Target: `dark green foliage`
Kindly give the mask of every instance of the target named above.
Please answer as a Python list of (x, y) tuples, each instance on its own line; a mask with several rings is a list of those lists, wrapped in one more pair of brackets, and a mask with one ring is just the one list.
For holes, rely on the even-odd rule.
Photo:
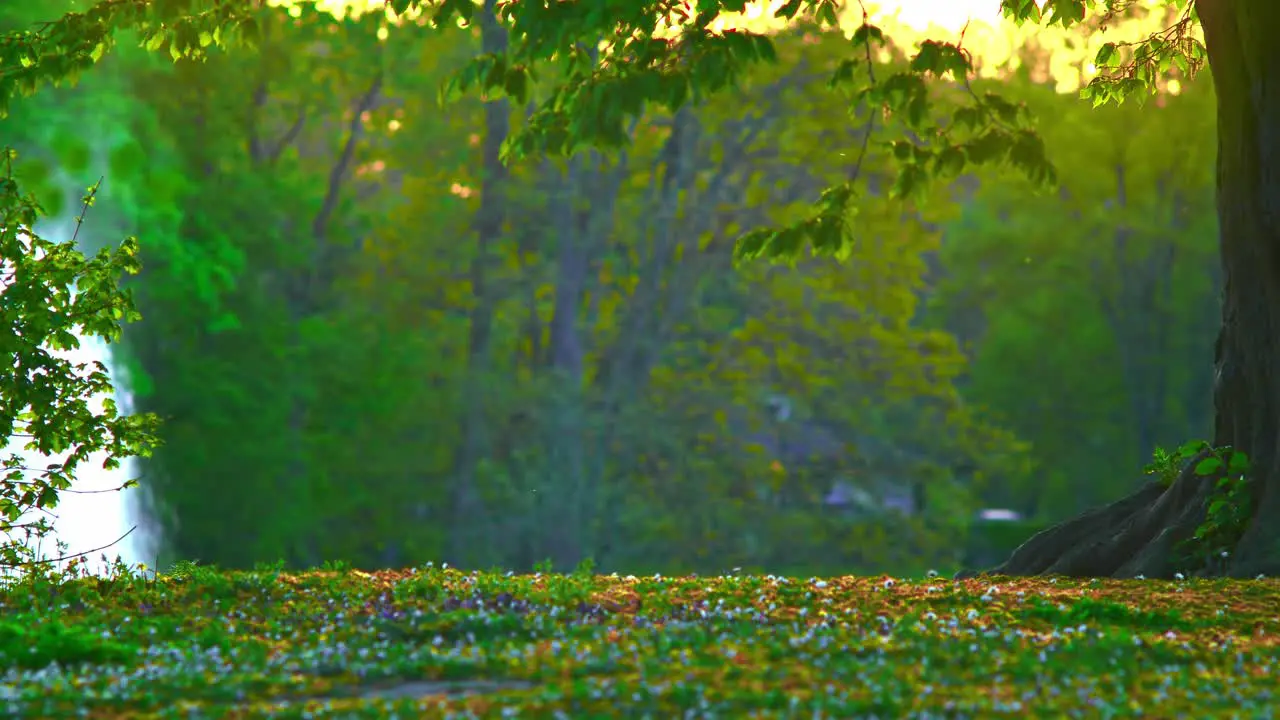
[(63, 668), (72, 668), (81, 664), (111, 665), (126, 662), (136, 655), (139, 648), (102, 636), (102, 628), (79, 623), (65, 624), (48, 616), (36, 618), (15, 616), (0, 620), (0, 667), (40, 670), (54, 664)]
[[(555, 555), (558, 568), (597, 552), (616, 564), (699, 549), (675, 562), (706, 567), (756, 559), (789, 566), (835, 544), (829, 563), (862, 567), (867, 546), (906, 548), (940, 562), (991, 471), (990, 496), (1027, 498), (1025, 447), (971, 407), (974, 396), (1023, 421), (1034, 413), (1004, 392), (1008, 366), (989, 362), (965, 379), (959, 345), (944, 333), (915, 329), (927, 232), (914, 232), (901, 259), (875, 247), (908, 215), (948, 212), (935, 180), (990, 176), (1009, 168), (1041, 188), (1067, 179), (1032, 126), (1032, 104), (970, 81), (973, 62), (963, 47), (930, 40), (905, 57), (864, 17), (827, 87), (846, 96), (849, 112), (823, 127), (857, 127), (839, 140), (857, 153), (851, 169), (796, 160), (753, 181), (754, 172), (702, 157), (750, 152), (753, 146), (704, 148), (686, 138), (725, 121), (713, 98), (764, 100), (797, 42), (838, 23), (831, 0), (795, 0), (775, 14), (800, 21), (795, 36), (711, 29), (739, 3), (706, 2), (684, 13), (676, 39), (661, 38), (652, 3), (502, 4), (491, 19), (469, 2), (436, 3), (428, 12), (451, 51), (422, 55), (420, 30), (391, 31), (380, 14), (334, 20), (305, 5), (296, 17), (232, 0), (207, 5), (112, 0), (30, 32), (0, 38), (0, 59), (21, 71), (0, 77), (0, 105), (94, 64), (118, 41), (176, 61), (171, 68), (122, 52), (131, 96), (145, 100), (125, 113), (132, 140), (111, 146), (112, 169), (126, 178), (120, 222), (152, 233), (142, 251), (150, 272), (136, 288), (152, 323), (129, 334), (124, 358), (138, 373), (144, 408), (167, 417), (170, 448), (151, 465), (154, 507), (179, 553), (244, 566), (280, 554), (296, 567), (331, 557), (378, 564), (431, 555), (464, 530), (480, 536), (519, 518), (501, 543), (465, 542), (480, 563)], [(813, 411), (845, 437), (862, 430), (936, 438), (921, 464), (933, 475), (961, 455), (984, 463), (965, 483), (942, 472), (931, 513), (908, 521), (849, 522), (829, 515), (818, 500), (841, 466), (814, 474), (801, 459), (742, 458), (743, 436), (759, 411), (729, 423), (725, 412), (767, 382), (844, 400)], [(770, 287), (774, 300), (807, 309), (813, 288), (882, 324), (829, 330), (837, 321), (812, 315), (821, 342), (885, 355), (864, 365), (898, 369), (839, 374), (808, 360), (809, 346), (760, 333), (745, 299), (694, 318), (671, 308), (700, 303), (736, 234), (736, 260), (765, 256), (800, 264), (813, 287)], [(1143, 44), (1109, 76), (1099, 84), (1123, 95), (1147, 88), (1174, 64), (1190, 75), (1200, 66), (1199, 45), (1186, 39), (1187, 15), (1165, 45)], [(465, 158), (475, 145), (482, 167), (369, 128), (401, 121), (380, 101), (416, 97), (426, 84), (443, 85), (458, 118), (416, 123), (414, 134)], [(726, 197), (759, 195), (769, 185), (794, 189), (784, 213), (757, 212), (772, 196), (698, 226), (670, 223), (708, 214), (693, 198), (707, 186)], [(415, 198), (411, 213), (393, 203), (356, 201), (368, 187), (353, 179), (386, 156), (406, 160), (389, 182)], [(1009, 17), (1067, 27), (1109, 4), (1062, 0), (1045, 4), (1006, 2)], [(861, 288), (821, 286), (822, 264), (807, 263), (809, 251), (846, 260), (883, 286), (865, 308)], [(1032, 439), (1054, 465), (1048, 488), (1061, 494), (1077, 469), (1058, 462), (1079, 449), (1052, 446), (1068, 435), (1057, 430)], [(61, 137), (53, 158), (73, 172), (93, 154), (73, 137)], [(814, 544), (744, 551), (760, 527)], [(718, 367), (720, 386), (698, 388), (692, 368), (712, 367), (727, 350), (747, 367)], [(485, 183), (478, 212), (426, 189), (446, 185), (465, 201), (477, 177)], [(760, 339), (801, 350), (791, 357), (760, 359)], [(777, 82), (792, 95), (811, 92), (809, 81), (790, 75)], [(219, 535), (229, 524), (255, 530), (234, 543)], [(778, 130), (767, 142), (814, 152)], [(1143, 454), (1166, 426), (1133, 442)], [(602, 36), (618, 40), (601, 54), (591, 50)], [(645, 177), (659, 203), (640, 200)], [(455, 34), (455, 18), (478, 24)], [(868, 387), (896, 391), (869, 400)], [(616, 227), (641, 228), (615, 240)]]
[(1165, 463), (1181, 461), (1184, 465), (1189, 457), (1198, 457), (1191, 469), (1194, 475), (1212, 482), (1212, 490), (1208, 495), (1203, 521), (1195, 528), (1191, 537), (1183, 539), (1175, 549), (1182, 564), (1204, 571), (1209, 571), (1226, 565), (1231, 551), (1236, 546), (1252, 518), (1254, 505), (1247, 483), (1250, 473), (1248, 456), (1229, 447), (1212, 448), (1204, 441), (1186, 445)]

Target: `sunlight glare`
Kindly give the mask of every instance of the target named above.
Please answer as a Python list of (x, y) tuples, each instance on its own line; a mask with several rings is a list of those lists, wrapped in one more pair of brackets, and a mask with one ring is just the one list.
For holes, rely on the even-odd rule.
[[(1078, 28), (1047, 27), (1031, 23), (1020, 27), (1002, 16), (1000, 0), (864, 0), (866, 3), (845, 3), (840, 14), (841, 27), (847, 35), (863, 21), (864, 5), (872, 23), (880, 27), (887, 36), (903, 47), (917, 47), (925, 39), (961, 44), (974, 58), (978, 76), (1000, 78), (1019, 65), (1019, 49), (1027, 46), (1029, 41), (1047, 53), (1048, 63), (1047, 72), (1061, 92), (1075, 92), (1098, 73), (1091, 61), (1104, 42), (1132, 40), (1145, 37), (1168, 26), (1169, 16), (1161, 8), (1167, 0), (1135, 0), (1155, 10), (1146, 19), (1115, 21), (1106, 33), (1085, 34)], [(718, 32), (737, 26), (760, 32), (776, 31), (786, 23), (773, 15), (784, 4), (785, 0), (761, 0), (748, 4), (742, 13), (724, 13), (710, 27)], [(386, 7), (385, 0), (315, 0), (317, 9), (339, 14), (345, 11), (360, 14)], [(292, 7), (296, 0), (267, 0), (271, 5)], [(422, 14), (421, 10), (407, 15), (410, 20)], [(1047, 0), (1036, 0), (1042, 7)]]
[(873, 20), (885, 17), (893, 17), (902, 24), (922, 32), (937, 28), (953, 33), (959, 33), (971, 22), (981, 23), (992, 28), (998, 27), (1004, 21), (1000, 11), (1001, 0), (890, 0), (883, 2), (867, 2), (868, 11)]

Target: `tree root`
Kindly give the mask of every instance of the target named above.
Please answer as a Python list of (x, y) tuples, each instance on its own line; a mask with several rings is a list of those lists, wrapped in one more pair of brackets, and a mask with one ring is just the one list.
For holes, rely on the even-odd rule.
[(1183, 540), (1191, 537), (1205, 517), (1207, 499), (1213, 488), (1212, 478), (1195, 474), (1195, 467), (1212, 452), (1206, 450), (1188, 462), (1174, 482), (1167, 487), (1157, 482), (1151, 482), (1125, 498), (1062, 523), (1035, 535), (1016, 550), (1007, 561), (993, 569), (979, 573), (968, 571), (957, 574), (958, 579), (982, 574), (1018, 576), (1055, 575), (1070, 577), (1125, 577), (1172, 578), (1175, 572), (1187, 569), (1176, 567), (1175, 547)]

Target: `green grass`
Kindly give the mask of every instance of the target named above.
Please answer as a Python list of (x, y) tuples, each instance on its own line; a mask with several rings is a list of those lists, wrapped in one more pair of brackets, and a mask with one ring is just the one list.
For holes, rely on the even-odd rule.
[(874, 717), (1271, 717), (1280, 706), (1280, 581), (1069, 581), (1064, 579), (896, 580), (884, 577), (780, 578), (765, 576), (686, 578), (470, 573), (431, 567), (403, 571), (221, 572), (187, 565), (170, 574), (23, 582), (0, 593), (0, 716), (40, 718), (341, 718)]

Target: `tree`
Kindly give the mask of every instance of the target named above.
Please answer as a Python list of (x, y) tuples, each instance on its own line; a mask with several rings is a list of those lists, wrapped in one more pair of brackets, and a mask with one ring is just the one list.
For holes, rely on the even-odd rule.
[[(0, 462), (0, 530), (7, 538), (0, 546), (0, 568), (29, 570), (44, 559), (35, 557), (33, 543), (52, 531), (46, 517), (21, 522), (30, 510), (45, 511), (56, 508), (60, 492), (68, 490), (77, 468), (94, 453), (104, 452), (104, 467), (117, 468), (123, 458), (148, 454), (154, 443), (154, 416), (121, 416), (109, 396), (98, 410), (92, 401), (113, 390), (105, 365), (75, 364), (54, 352), (79, 347), (75, 334), (100, 337), (109, 342), (119, 338), (122, 323), (139, 318), (129, 294), (118, 287), (122, 275), (138, 272), (136, 239), (129, 238), (116, 250), (105, 250), (87, 259), (76, 248), (76, 237), (56, 242), (39, 237), (33, 229), (42, 211), (32, 196), (19, 193), (13, 170), (14, 151), (4, 151), (4, 175), (0, 177), (0, 328), (0, 347), (11, 359), (0, 374), (0, 449), (13, 438), (25, 439), (25, 448), (46, 455), (67, 455), (43, 468), (27, 467), (19, 454), (10, 454)], [(84, 202), (87, 210), (94, 192), (92, 187)]]
[[(69, 559), (64, 556), (39, 557), (37, 544), (53, 530), (46, 515), (56, 510), (61, 492), (70, 490), (77, 469), (99, 452), (107, 468), (118, 467), (126, 457), (148, 455), (156, 443), (156, 419), (150, 415), (121, 416), (111, 399), (113, 387), (105, 366), (76, 364), (58, 352), (78, 348), (77, 335), (117, 341), (123, 325), (138, 318), (131, 295), (118, 287), (122, 278), (138, 272), (138, 243), (132, 238), (89, 257), (80, 251), (76, 237), (51, 239), (38, 235), (36, 225), (41, 218), (58, 213), (65, 198), (48, 173), (41, 173), (32, 159), (7, 148), (0, 153), (0, 352), (11, 358), (0, 372), (0, 451), (14, 445), (57, 459), (40, 467), (33, 467), (17, 453), (7, 452), (0, 460), (0, 571), (39, 571), (46, 564)], [(0, 32), (7, 33), (36, 21), (51, 21), (74, 7), (76, 0), (6, 3), (0, 11)], [(28, 121), (15, 128), (6, 127), (5, 139), (17, 144), (50, 128), (47, 115), (40, 122)], [(96, 185), (89, 190), (77, 218), (77, 231), (100, 188)], [(88, 132), (81, 116), (76, 133)], [(117, 538), (103, 538), (106, 548)], [(120, 489), (137, 483), (129, 479)], [(47, 192), (29, 192), (34, 186)]]
[[(129, 146), (149, 161), (140, 167), (111, 166), (106, 172), (114, 184), (137, 187), (140, 203), (113, 203), (142, 237), (141, 258), (148, 269), (130, 285), (147, 320), (128, 329), (122, 341), (150, 386), (137, 405), (166, 417), (164, 447), (145, 463), (147, 499), (164, 537), (163, 555), (245, 568), (266, 557), (309, 568), (328, 558), (369, 566), (405, 564), (409, 555), (438, 556), (431, 522), (414, 522), (408, 508), (431, 499), (434, 489), (423, 475), (447, 458), (453, 443), (432, 438), (403, 440), (424, 408), (440, 408), (442, 397), (426, 380), (440, 373), (438, 335), (412, 332), (383, 310), (356, 268), (368, 267), (362, 256), (400, 228), (386, 216), (384, 185), (399, 181), (374, 170), (387, 154), (388, 124), (403, 113), (404, 83), (429, 83), (432, 96), (441, 78), (419, 62), (418, 28), (407, 28), (383, 49), (378, 40), (379, 14), (343, 19), (309, 8), (295, 14), (274, 6), (256, 14), (262, 37), (256, 53), (218, 53), (199, 63), (130, 55), (127, 91), (135, 116)], [(434, 62), (466, 49), (466, 32), (434, 36)], [(183, 190), (155, 205), (145, 199), (165, 175), (177, 175)], [(440, 168), (440, 159), (402, 145), (396, 152), (425, 167)], [(173, 213), (181, 222), (169, 227), (152, 219), (157, 212)], [(256, 500), (267, 490), (292, 502), (267, 504)], [(461, 128), (448, 140), (466, 146)], [(423, 132), (441, 142), (438, 125)], [(438, 213), (433, 228), (445, 229)], [(254, 527), (249, 535), (232, 528)]]
[[(1040, 472), (1022, 487), (991, 487), (984, 493), (988, 506), (1010, 507), (1060, 520), (1128, 493), (1143, 480), (1132, 473), (1159, 446), (1179, 446), (1187, 437), (1206, 437), (1211, 427), (1210, 358), (1204, 351), (1217, 329), (1220, 288), (1216, 274), (1217, 227), (1213, 204), (1213, 84), (1200, 80), (1143, 108), (1135, 103), (1092, 109), (1072, 94), (1058, 92), (1053, 77), (1036, 83), (1023, 71), (1011, 77), (982, 80), (1014, 99), (1025, 99), (1037, 114), (1037, 129), (1060, 176), (1057, 191), (1029, 196), (1025, 181), (1005, 173), (981, 173), (957, 220), (946, 225), (930, 302), (931, 315), (960, 338), (972, 357), (962, 390), (967, 400), (989, 408), (1031, 444)], [(1026, 69), (1046, 50), (1023, 60)], [(1028, 378), (1037, 378), (1035, 392), (1028, 392)], [(1081, 65), (1092, 59), (1092, 52), (1079, 55)]]
[[(1098, 64), (1112, 70), (1086, 88), (1086, 95), (1101, 103), (1153, 91), (1167, 68), (1191, 78), (1208, 59), (1217, 87), (1219, 124), (1218, 204), (1225, 289), (1222, 324), (1215, 350), (1215, 426), (1212, 444), (1196, 453), (1169, 484), (1154, 481), (1127, 498), (1046, 531), (1027, 543), (995, 571), (1014, 574), (1055, 573), (1071, 575), (1167, 575), (1174, 572), (1182, 543), (1193, 540), (1226, 541), (1224, 570), (1238, 576), (1280, 571), (1280, 380), (1273, 371), (1280, 359), (1276, 338), (1280, 313), (1280, 228), (1272, 216), (1278, 194), (1268, 168), (1280, 159), (1274, 140), (1280, 107), (1259, 91), (1280, 68), (1280, 56), (1265, 44), (1280, 31), (1280, 8), (1261, 0), (1171, 0), (1179, 15), (1166, 31), (1124, 48), (1108, 43), (1099, 54)], [(460, 76), (460, 84), (518, 91), (532, 63), (558, 52), (574, 53), (574, 43), (608, 37), (616, 63), (583, 62), (582, 71), (536, 113), (510, 147), (518, 152), (572, 153), (579, 144), (616, 142), (621, 124), (647, 101), (672, 106), (732, 84), (745, 64), (775, 59), (772, 43), (764, 36), (743, 31), (709, 29), (720, 13), (743, 9), (744, 2), (700, 3), (696, 12), (659, 3), (612, 2), (617, 14), (595, 14), (578, 5), (512, 3), (501, 15), (515, 33), (532, 39), (504, 55), (482, 58)], [(953, 44), (925, 41), (908, 71), (879, 81), (871, 73), (856, 95), (864, 110), (877, 108), (917, 132), (914, 139), (893, 141), (901, 164), (893, 193), (908, 199), (933, 175), (952, 174), (971, 164), (1008, 162), (1039, 182), (1055, 179), (1038, 138), (1021, 121), (1019, 109), (995, 95), (973, 96), (943, 123), (931, 117), (927, 76), (965, 79), (973, 67), (967, 55)], [(740, 256), (795, 256), (806, 240), (816, 251), (837, 252), (846, 246), (856, 179), (827, 190), (813, 216), (788, 227), (747, 233), (740, 242)], [(1083, 22), (1091, 10), (1103, 24), (1133, 6), (1117, 0), (1049, 0), (1043, 3), (1003, 0), (1005, 14), (1019, 22), (1038, 21), (1067, 26)], [(802, 10), (833, 26), (838, 20), (834, 0), (793, 0), (777, 11), (789, 19)], [(1212, 525), (1220, 534), (1211, 539), (1196, 532), (1220, 510), (1235, 507), (1238, 526)], [(854, 48), (868, 51), (884, 35), (865, 19), (853, 35)], [(1251, 461), (1242, 492), (1228, 498), (1217, 493), (1242, 471), (1241, 457)], [(669, 42), (660, 41), (660, 21), (672, 13), (680, 32)], [(858, 61), (848, 60), (837, 69), (834, 83), (852, 79)], [(437, 12), (470, 14), (467, 3), (444, 0)], [(1199, 20), (1205, 33), (1203, 45), (1191, 32)]]
[[(1129, 45), (1105, 44), (1096, 61), (1107, 71), (1085, 90), (1095, 102), (1119, 101), (1153, 91), (1170, 73), (1189, 79), (1208, 62), (1218, 97), (1218, 205), (1224, 285), (1222, 323), (1215, 349), (1214, 437), (1164, 483), (1154, 481), (1129, 497), (1040, 534), (996, 570), (1017, 574), (1052, 572), (1073, 575), (1169, 575), (1175, 568), (1178, 547), (1225, 510), (1237, 510), (1236, 526), (1214, 525), (1229, 560), (1222, 569), (1236, 576), (1280, 571), (1280, 374), (1280, 224), (1274, 208), (1280, 197), (1273, 169), (1280, 160), (1280, 100), (1263, 92), (1280, 72), (1280, 52), (1267, 43), (1280, 34), (1280, 7), (1269, 0), (1167, 0), (1175, 19), (1165, 31)], [(615, 148), (627, 143), (626, 126), (652, 103), (672, 111), (734, 85), (749, 65), (777, 60), (773, 42), (764, 34), (720, 27), (714, 21), (745, 8), (745, 0), (702, 0), (697, 5), (651, 0), (610, 0), (600, 3), (505, 3), (495, 9), (511, 40), (505, 50), (480, 56), (455, 77), (454, 89), (506, 94), (523, 105), (536, 72), (554, 59), (569, 66), (560, 83), (504, 144), (505, 157), (571, 155), (583, 146)], [(965, 82), (974, 67), (965, 50), (952, 44), (926, 40), (905, 70), (877, 78), (871, 56), (885, 38), (864, 13), (852, 36), (854, 55), (837, 65), (831, 84), (849, 93), (854, 111), (886, 118), (907, 133), (889, 140), (900, 166), (890, 196), (909, 202), (934, 177), (951, 177), (973, 165), (1007, 164), (1046, 185), (1056, 178), (1023, 107), (990, 93), (979, 95)], [(142, 0), (106, 0), (82, 15), (69, 15), (37, 32), (0, 40), (3, 67), (19, 69), (0, 77), (0, 112), (17, 92), (32, 92), (42, 81), (59, 80), (92, 64), (111, 44), (114, 30), (140, 28), (145, 44), (177, 56), (201, 54), (207, 45), (256, 34), (246, 0), (169, 2), (158, 10)], [(809, 216), (782, 228), (750, 230), (738, 241), (739, 257), (797, 257), (806, 243), (817, 253), (842, 253), (857, 230), (856, 202), (869, 181), (855, 164), (850, 178), (826, 190)], [(1020, 22), (1103, 25), (1136, 7), (1126, 0), (1001, 0), (1006, 16)], [(394, 13), (426, 8), (437, 26), (474, 17), (472, 0), (388, 0)], [(839, 24), (837, 0), (789, 0), (776, 14), (789, 20), (803, 14), (830, 26)], [(1245, 479), (1238, 495), (1220, 497), (1238, 474)]]
[[(1280, 381), (1273, 372), (1280, 357), (1276, 341), (1280, 310), (1280, 233), (1272, 208), (1280, 201), (1280, 188), (1271, 177), (1280, 157), (1275, 144), (1280, 105), (1257, 91), (1280, 71), (1280, 55), (1265, 44), (1280, 31), (1280, 7), (1256, 0), (1199, 0), (1177, 21), (1174, 48), (1141, 45), (1188, 67), (1206, 53), (1216, 88), (1218, 121), (1217, 203), (1224, 284), (1222, 319), (1214, 354), (1214, 429), (1211, 445), (1195, 453), (1170, 483), (1153, 482), (1112, 505), (1085, 514), (1033, 538), (993, 572), (1016, 574), (1055, 573), (1071, 575), (1166, 576), (1177, 570), (1180, 544), (1196, 537), (1198, 528), (1213, 526), (1215, 511), (1235, 510), (1238, 522), (1220, 530), (1221, 570), (1235, 576), (1280, 573)], [(1220, 492), (1242, 468), (1222, 461), (1225, 447), (1250, 460), (1241, 491), (1225, 498)], [(1139, 61), (1120, 85), (1154, 81), (1153, 73)], [(1198, 18), (1205, 34), (1203, 49), (1186, 31)]]

